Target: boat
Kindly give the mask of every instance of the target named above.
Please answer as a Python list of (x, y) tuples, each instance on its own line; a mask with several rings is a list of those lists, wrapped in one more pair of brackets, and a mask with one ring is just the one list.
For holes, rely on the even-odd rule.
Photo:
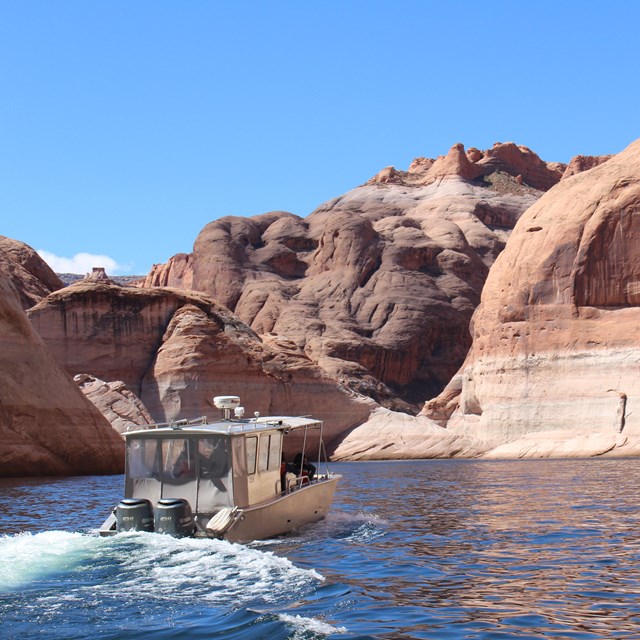
[[(211, 421), (205, 417), (157, 424), (124, 433), (126, 444), (124, 496), (100, 528), (99, 535), (106, 536), (129, 531), (143, 531), (168, 534), (177, 537), (202, 537), (224, 539), (233, 542), (248, 542), (282, 535), (323, 519), (329, 511), (340, 475), (330, 472), (322, 437), (323, 422), (307, 416), (292, 417), (278, 416), (245, 418), (239, 396), (215, 396), (214, 405), (223, 412), (220, 421)], [(317, 470), (324, 463), (324, 471)]]

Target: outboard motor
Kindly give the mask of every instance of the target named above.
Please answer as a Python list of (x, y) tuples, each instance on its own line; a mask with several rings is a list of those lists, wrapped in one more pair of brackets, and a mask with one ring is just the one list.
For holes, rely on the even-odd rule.
[(193, 535), (195, 524), (191, 508), (187, 500), (178, 498), (165, 498), (159, 500), (154, 510), (155, 532), (167, 534), (177, 537), (187, 537)]
[(116, 529), (118, 532), (127, 531), (141, 531), (152, 532), (154, 529), (154, 520), (152, 506), (150, 501), (146, 499), (136, 498), (125, 498), (120, 501), (115, 510), (116, 520)]

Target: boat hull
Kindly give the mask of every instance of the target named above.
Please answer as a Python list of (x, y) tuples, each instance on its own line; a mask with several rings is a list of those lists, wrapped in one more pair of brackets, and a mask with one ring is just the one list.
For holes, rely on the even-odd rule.
[[(196, 514), (195, 520), (196, 526), (194, 537), (218, 537), (233, 542), (249, 542), (255, 540), (270, 538), (290, 532), (325, 518), (331, 506), (340, 475), (331, 475), (269, 501), (237, 510), (235, 520), (225, 532), (218, 536), (207, 532), (207, 524), (213, 514)], [(116, 519), (113, 513), (99, 530), (100, 536), (116, 535)]]
[[(326, 517), (332, 502), (337, 484), (341, 476), (334, 475), (267, 502), (254, 506), (241, 509), (235, 522), (221, 537), (232, 542), (246, 542), (278, 536), (298, 529), (305, 525), (319, 521)], [(197, 536), (202, 538), (208, 535), (198, 527)]]

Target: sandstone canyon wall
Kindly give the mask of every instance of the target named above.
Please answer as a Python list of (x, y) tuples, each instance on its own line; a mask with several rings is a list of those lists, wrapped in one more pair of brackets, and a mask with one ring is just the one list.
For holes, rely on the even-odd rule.
[[(389, 166), (362, 186), (323, 205), (305, 219), (283, 211), (250, 218), (227, 217), (208, 224), (197, 237), (192, 254), (177, 254), (165, 265), (156, 265), (141, 288), (117, 287), (100, 273), (48, 296), (28, 311), (30, 320), (49, 349), (120, 432), (133, 423), (219, 415), (211, 405), (213, 395), (241, 394), (249, 414), (313, 414), (325, 420), (338, 459), (372, 459), (499, 455), (567, 455), (633, 451), (637, 427), (628, 407), (638, 400), (629, 388), (638, 359), (633, 340), (637, 296), (634, 203), (637, 171), (634, 147), (615, 158), (580, 156), (567, 165), (544, 162), (526, 147), (499, 143), (486, 152), (455, 145), (445, 157), (416, 159), (405, 173)], [(468, 327), (490, 269), (489, 280), (472, 325), (473, 347)], [(583, 430), (586, 406), (598, 428)], [(420, 417), (411, 417), (426, 398), (431, 398)], [(47, 287), (23, 304), (47, 295)], [(615, 211), (627, 212), (616, 223)]]
[(83, 395), (77, 386), (61, 368), (30, 325), (22, 309), (19, 295), (12, 282), (14, 275), (9, 275), (0, 266), (0, 476), (29, 476), (118, 473), (122, 471), (124, 458), (123, 442), (107, 421)]
[(259, 335), (273, 334), (290, 341), (334, 381), (391, 409), (417, 413), (424, 400), (439, 393), (462, 363), (470, 344), (468, 325), (488, 272), (521, 214), (562, 177), (565, 166), (545, 163), (527, 148), (506, 142), (484, 152), (455, 145), (448, 154), (434, 160), (419, 158), (404, 172), (388, 167), (364, 185), (327, 203), (304, 219), (286, 212), (274, 212), (250, 218), (226, 217), (208, 224), (197, 237), (190, 260), (181, 254), (164, 265), (157, 265), (146, 281), (146, 285), (182, 285), (191, 278), (190, 285), (229, 307)]
[[(327, 420), (327, 437), (331, 439), (366, 419), (371, 411), (373, 403), (336, 384), (299, 349), (290, 341), (277, 336), (260, 337), (226, 308), (202, 293), (160, 288), (146, 289), (119, 286), (86, 280), (52, 294), (28, 311), (31, 322), (51, 351), (70, 374), (81, 376), (77, 379), (119, 430), (126, 428), (120, 417), (126, 413), (123, 400), (110, 394), (122, 384), (139, 398), (153, 420), (160, 421), (205, 416), (219, 418), (219, 411), (211, 405), (214, 395), (240, 395), (250, 416), (257, 410), (263, 415), (316, 414)], [(141, 415), (141, 409), (130, 415)]]
[(442, 397), (426, 405), (425, 414), (447, 424), (447, 430), (482, 440), (493, 455), (524, 456), (596, 455), (608, 452), (617, 455), (640, 454), (640, 140), (604, 163), (588, 162), (592, 169), (568, 177), (546, 194), (523, 215), (489, 275), (472, 324), (473, 344), (459, 376)]

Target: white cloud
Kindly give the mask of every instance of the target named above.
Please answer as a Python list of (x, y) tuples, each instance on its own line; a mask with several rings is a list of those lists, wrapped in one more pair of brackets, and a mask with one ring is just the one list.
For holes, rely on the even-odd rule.
[(103, 267), (108, 275), (122, 275), (128, 273), (129, 265), (121, 265), (108, 256), (85, 253), (77, 253), (71, 258), (61, 257), (45, 250), (38, 250), (37, 252), (50, 267), (57, 273), (71, 273), (84, 275), (92, 271), (93, 267)]

